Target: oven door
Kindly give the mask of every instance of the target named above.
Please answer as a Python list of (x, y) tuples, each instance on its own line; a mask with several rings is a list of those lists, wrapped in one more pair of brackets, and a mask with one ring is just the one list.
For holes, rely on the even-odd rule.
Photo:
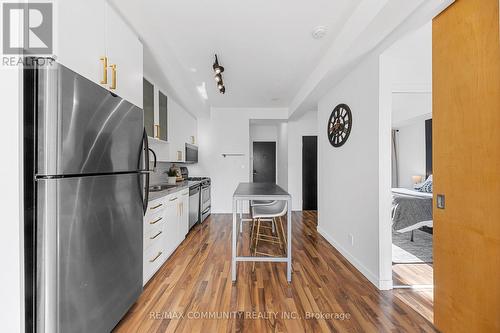
[(202, 221), (203, 221), (205, 217), (209, 215), (210, 210), (211, 206), (211, 195), (210, 184), (203, 184), (201, 188), (201, 209)]
[(200, 186), (198, 185), (199, 186), (194, 186), (190, 188), (189, 193), (189, 228), (193, 227), (200, 219)]

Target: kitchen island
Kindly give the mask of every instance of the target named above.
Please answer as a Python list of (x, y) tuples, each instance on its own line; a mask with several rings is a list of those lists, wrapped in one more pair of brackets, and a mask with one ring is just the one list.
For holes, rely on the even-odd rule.
[[(240, 183), (233, 194), (232, 212), (233, 214), (232, 239), (232, 282), (236, 281), (237, 261), (252, 262), (287, 262), (287, 280), (291, 283), (292, 254), (291, 247), (292, 241), (291, 204), (291, 195), (276, 184), (272, 183)], [(238, 256), (237, 251), (237, 246), (238, 224), (238, 216), (237, 212), (238, 202), (243, 201), (251, 201), (254, 200), (268, 200), (287, 201), (287, 244), (286, 257), (262, 257)]]

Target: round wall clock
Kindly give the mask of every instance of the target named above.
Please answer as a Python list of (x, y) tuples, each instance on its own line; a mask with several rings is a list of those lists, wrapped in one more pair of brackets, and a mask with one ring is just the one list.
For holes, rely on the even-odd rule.
[(335, 107), (330, 116), (328, 123), (328, 127), (327, 132), (328, 138), (332, 146), (339, 147), (343, 145), (347, 140), (350, 134), (352, 126), (352, 114), (350, 109), (348, 105), (344, 104), (340, 104)]

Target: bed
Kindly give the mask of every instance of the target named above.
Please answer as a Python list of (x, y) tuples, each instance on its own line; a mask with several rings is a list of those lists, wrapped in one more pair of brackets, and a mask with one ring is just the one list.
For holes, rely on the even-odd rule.
[(425, 226), (429, 227), (433, 227), (432, 208), (433, 198), (431, 193), (423, 192), (402, 188), (392, 188), (392, 227), (394, 231), (401, 233), (412, 231)]

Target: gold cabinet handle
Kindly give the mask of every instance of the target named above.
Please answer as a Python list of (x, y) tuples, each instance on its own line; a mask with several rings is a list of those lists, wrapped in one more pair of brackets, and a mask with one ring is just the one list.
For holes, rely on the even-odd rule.
[(156, 123), (154, 126), (156, 130), (156, 135), (155, 137), (159, 139), (160, 137), (160, 125), (156, 125)]
[(152, 263), (158, 259), (162, 254), (161, 250), (153, 259), (149, 260), (150, 263)]
[(102, 79), (100, 82), (102, 84), (107, 84), (108, 78), (108, 61), (107, 57), (104, 56), (100, 58), (100, 60), (102, 64), (103, 68), (103, 72)]
[(157, 223), (162, 220), (162, 217), (159, 217), (159, 218), (153, 221), (149, 222), (150, 225), (153, 225)]
[(110, 67), (112, 72), (112, 76), (110, 89), (115, 90), (116, 88), (117, 80), (117, 76), (116, 72), (117, 66), (116, 64), (111, 64)]
[(156, 209), (162, 206), (164, 204), (159, 203), (161, 204), (159, 204), (155, 206), (150, 208), (152, 210)]
[(156, 238), (161, 234), (162, 234), (162, 231), (159, 231), (158, 233), (151, 237), (149, 238), (152, 240)]
[(175, 198), (171, 198), (170, 201), (174, 201), (178, 199), (176, 196)]

